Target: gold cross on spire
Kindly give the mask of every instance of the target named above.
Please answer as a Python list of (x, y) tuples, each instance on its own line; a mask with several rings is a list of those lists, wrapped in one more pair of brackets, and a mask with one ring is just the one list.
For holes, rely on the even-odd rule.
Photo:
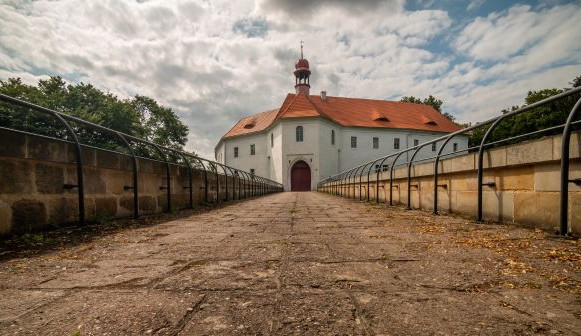
[(303, 42), (304, 41), (300, 40), (301, 54), (301, 60), (303, 57)]

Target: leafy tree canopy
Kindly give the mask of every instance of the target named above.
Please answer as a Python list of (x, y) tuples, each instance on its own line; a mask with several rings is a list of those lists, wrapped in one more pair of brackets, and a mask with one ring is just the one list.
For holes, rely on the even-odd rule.
[[(548, 104), (543, 105), (526, 112), (507, 118), (499, 123), (497, 127), (493, 130), (486, 142), (492, 142), (501, 140), (526, 134), (551, 127), (564, 124), (576, 101), (581, 97), (577, 94)], [(549, 88), (536, 91), (529, 91), (524, 99), (524, 105), (520, 106), (512, 106), (501, 111), (504, 114), (511, 112), (523, 107), (569, 90), (570, 88), (559, 89), (555, 88)], [(480, 142), (489, 127), (483, 127), (474, 130), (470, 136), (470, 146), (477, 146)], [(505, 143), (504, 144), (533, 139), (547, 135), (561, 133), (563, 129), (557, 129), (551, 131), (529, 136)], [(581, 86), (581, 76), (577, 76), (570, 84), (574, 87)]]
[(431, 95), (427, 96), (429, 97), (423, 99), (417, 98), (413, 96), (405, 96), (400, 99), (401, 102), (406, 102), (418, 104), (422, 104), (431, 106), (436, 110), (452, 121), (456, 120), (455, 119), (455, 118), (451, 113), (447, 112), (442, 112), (441, 105), (442, 107), (443, 102), (442, 100), (435, 97)]
[[(81, 83), (77, 84), (67, 84), (59, 75), (38, 81), (38, 86), (25, 85), (20, 78), (10, 78), (4, 81), (0, 80), (0, 92), (9, 96), (20, 99), (72, 116), (169, 147), (182, 149), (187, 140), (188, 128), (171, 109), (160, 105), (153, 99), (139, 95), (126, 99), (121, 99), (109, 92), (104, 92), (90, 84)], [(5, 103), (1, 103), (0, 108), (0, 126), (18, 129), (36, 133), (65, 138), (67, 134), (59, 123), (49, 116)], [(73, 122), (71, 124), (81, 139), (83, 143), (107, 147), (116, 141), (111, 140), (115, 135), (89, 128)]]

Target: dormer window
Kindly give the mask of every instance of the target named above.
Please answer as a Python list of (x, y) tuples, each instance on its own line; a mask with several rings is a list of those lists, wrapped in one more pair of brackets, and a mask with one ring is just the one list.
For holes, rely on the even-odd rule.
[(248, 121), (244, 126), (245, 129), (251, 129), (255, 126), (256, 122), (254, 119), (252, 119)]
[(437, 123), (433, 120), (427, 117), (422, 115), (421, 117), (421, 121), (425, 124), (428, 125), (437, 126)]
[(389, 120), (385, 115), (380, 112), (376, 110), (373, 110), (371, 114), (372, 120), (380, 122), (389, 122)]

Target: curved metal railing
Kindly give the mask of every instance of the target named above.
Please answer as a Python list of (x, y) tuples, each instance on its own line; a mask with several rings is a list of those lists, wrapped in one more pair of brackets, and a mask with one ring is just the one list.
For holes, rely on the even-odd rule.
[[(477, 196), (478, 200), (476, 221), (481, 222), (483, 218), (483, 186), (494, 187), (493, 183), (483, 183), (483, 173), (484, 149), (500, 144), (551, 131), (562, 129), (560, 200), (560, 212), (559, 235), (568, 235), (568, 183), (574, 183), (581, 186), (581, 179), (569, 179), (569, 152), (570, 136), (574, 125), (581, 124), (581, 121), (574, 121), (577, 116), (581, 115), (581, 98), (579, 98), (569, 114), (565, 124), (551, 127), (491, 142), (486, 143), (492, 133), (501, 122), (515, 116), (534, 109), (581, 93), (581, 87), (577, 87), (537, 102), (498, 116), (477, 124), (437, 138), (365, 163), (321, 180), (317, 186), (318, 190), (342, 196), (350, 197), (351, 188), (353, 188), (353, 198), (356, 197), (355, 177), (359, 176), (359, 200), (362, 200), (362, 175), (367, 174), (366, 199), (370, 201), (370, 176), (372, 169), (376, 166), (375, 191), (375, 202), (379, 203), (379, 188), (380, 172), (384, 170), (384, 164), (388, 161), (389, 173), (389, 205), (393, 205), (393, 192), (394, 168), (400, 166), (407, 165), (407, 209), (411, 209), (412, 167), (414, 164), (434, 160), (434, 170), (433, 213), (438, 215), (438, 189), (447, 185), (438, 185), (439, 163), (441, 158), (466, 152), (478, 150), (477, 177)], [(489, 125), (489, 127), (479, 144), (468, 148), (443, 154), (444, 149), (451, 139), (460, 135), (465, 135), (469, 132)], [(416, 155), (425, 146), (437, 143), (441, 142), (437, 155), (415, 161)], [(411, 153), (411, 157), (406, 162), (398, 163), (398, 159), (407, 153)], [(384, 186), (386, 201), (388, 192)]]
[[(77, 185), (67, 184), (62, 187), (69, 189), (78, 188), (79, 220), (79, 225), (85, 225), (85, 196), (82, 151), (83, 147), (93, 148), (126, 155), (128, 154), (100, 148), (81, 143), (78, 135), (69, 122), (76, 123), (111, 134), (118, 138), (127, 149), (132, 159), (133, 186), (124, 186), (126, 190), (133, 189), (133, 215), (136, 219), (139, 215), (139, 179), (137, 159), (142, 157), (137, 156), (132, 144), (137, 143), (151, 147), (160, 157), (166, 168), (166, 186), (161, 188), (166, 190), (167, 212), (171, 212), (171, 165), (186, 167), (188, 172), (188, 185), (183, 188), (189, 190), (189, 208), (193, 207), (193, 172), (192, 161), (196, 162), (203, 172), (204, 190), (204, 201), (210, 204), (209, 183), (210, 166), (215, 178), (215, 195), (214, 202), (229, 201), (228, 177), (232, 180), (231, 192), (233, 199), (240, 199), (283, 191), (282, 184), (211, 160), (205, 159), (177, 149), (167, 147), (106, 127), (69, 115), (65, 114), (28, 102), (2, 94), (0, 94), (0, 101), (46, 114), (52, 117), (60, 123), (71, 137), (72, 141), (65, 140), (10, 128), (0, 127), (2, 129), (70, 143), (74, 144), (77, 176)], [(220, 200), (220, 180), (223, 175), (224, 183), (224, 198)], [(170, 161), (171, 153), (176, 154), (185, 164)], [(218, 173), (219, 166), (223, 174)]]

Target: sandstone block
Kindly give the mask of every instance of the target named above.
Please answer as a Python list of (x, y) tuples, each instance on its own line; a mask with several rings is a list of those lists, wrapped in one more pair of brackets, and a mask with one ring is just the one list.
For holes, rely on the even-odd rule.
[[(486, 168), (493, 168), (505, 166), (507, 161), (507, 155), (506, 148), (493, 148), (495, 149), (485, 150), (483, 154), (483, 166), (486, 170)], [(477, 160), (476, 162), (475, 168), (477, 168)], [(475, 159), (476, 157), (476, 161), (478, 157), (476, 154)]]
[(514, 202), (515, 216), (515, 222), (530, 227), (537, 227), (553, 231), (558, 230), (559, 206), (559, 193), (555, 192), (546, 192), (542, 193), (528, 192), (519, 192), (515, 194)]
[(38, 192), (44, 194), (58, 194), (63, 193), (64, 175), (64, 168), (60, 166), (55, 165), (51, 165), (43, 163), (37, 163), (35, 166), (35, 179), (36, 187)]
[(103, 168), (118, 169), (120, 168), (120, 154), (110, 152), (102, 150), (97, 150), (96, 153), (96, 163), (97, 167)]
[(147, 214), (155, 213), (157, 208), (156, 198), (152, 196), (140, 196), (139, 199), (139, 210)]
[(506, 148), (507, 152), (507, 165), (517, 165), (534, 163), (543, 161), (552, 160), (553, 146), (553, 139), (549, 137), (531, 141), (524, 142), (520, 144), (511, 145)]
[(28, 136), (28, 158), (38, 160), (50, 161), (59, 162), (65, 163), (67, 160), (66, 143), (62, 142), (54, 141), (48, 141), (45, 139), (33, 136)]
[(12, 231), (16, 233), (22, 233), (35, 231), (46, 227), (47, 223), (47, 213), (45, 204), (37, 200), (29, 199), (23, 199), (12, 203)]
[[(581, 158), (581, 131), (577, 131), (572, 133), (570, 139), (570, 147), (569, 152), (570, 158)], [(553, 140), (553, 151), (552, 155), (554, 160), (561, 160), (562, 142), (562, 136), (556, 136), (552, 138)]]
[(11, 232), (11, 227), (12, 213), (10, 205), (5, 202), (0, 200), (0, 236), (5, 235)]
[[(48, 203), (48, 212), (49, 216), (48, 223), (55, 225), (61, 225), (71, 223), (78, 221), (79, 216), (78, 211), (78, 197), (62, 197), (60, 198), (51, 199)], [(91, 214), (86, 214), (88, 218)]]
[(581, 235), (581, 193), (578, 192), (570, 194), (569, 209), (569, 226), (572, 232), (577, 235)]
[(115, 194), (122, 194), (127, 192), (131, 192), (132, 190), (125, 191), (124, 186), (133, 186), (133, 178), (131, 173), (126, 171), (109, 169), (106, 172), (106, 188), (107, 192)]
[(0, 147), (0, 156), (16, 157), (21, 158), (25, 158), (26, 154), (26, 148), (27, 136), (22, 134), (5, 130), (0, 130), (0, 139), (2, 139), (2, 144)]
[(534, 190), (534, 170), (533, 166), (528, 166), (526, 167), (517, 168), (515, 167), (508, 167), (505, 169), (501, 169), (495, 170), (497, 188), (504, 190)]
[(95, 198), (96, 216), (104, 215), (105, 216), (112, 217), (116, 216), (117, 212), (117, 199), (114, 197), (104, 197), (100, 198)]
[[(96, 150), (92, 148), (85, 147), (81, 147), (81, 151), (82, 159), (83, 166), (96, 166), (95, 162)], [(77, 163), (76, 150), (76, 146), (72, 144), (66, 144), (67, 158), (67, 163)]]
[(119, 201), (120, 207), (122, 209), (128, 211), (132, 213), (134, 208), (134, 198), (131, 196), (123, 196), (125, 197), (121, 197)]
[[(101, 194), (106, 192), (105, 171), (101, 169), (89, 167), (83, 167), (85, 193)], [(72, 183), (76, 184), (76, 167), (69, 167), (69, 179)]]
[(12, 194), (16, 193), (29, 194), (33, 192), (32, 168), (28, 161), (15, 160), (11, 159), (7, 159), (5, 160), (0, 160), (0, 194)]

